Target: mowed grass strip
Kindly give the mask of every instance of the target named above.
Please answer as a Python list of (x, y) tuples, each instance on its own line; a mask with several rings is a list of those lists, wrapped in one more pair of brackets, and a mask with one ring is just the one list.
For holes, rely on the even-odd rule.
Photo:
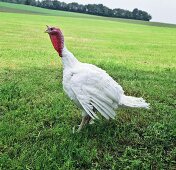
[[(8, 13), (1, 13), (0, 19), (0, 114), (1, 121), (0, 123), (0, 163), (1, 169), (174, 169), (176, 151), (175, 146), (176, 130), (175, 96), (176, 82), (175, 78), (176, 72), (176, 28), (153, 27), (143, 25), (104, 20), (95, 18), (89, 18), (57, 16), (51, 16)], [(151, 110), (135, 109), (121, 109), (117, 111), (116, 119), (112, 121), (107, 121), (103, 119), (90, 126), (85, 127), (82, 132), (78, 134), (72, 134), (72, 127), (80, 123), (81, 117), (80, 111), (70, 100), (63, 91), (62, 86), (62, 65), (60, 59), (54, 50), (47, 34), (44, 34), (46, 24), (60, 27), (64, 32), (66, 44), (68, 48), (80, 61), (94, 64), (104, 69), (122, 86), (128, 95), (141, 96), (145, 98), (151, 105)]]

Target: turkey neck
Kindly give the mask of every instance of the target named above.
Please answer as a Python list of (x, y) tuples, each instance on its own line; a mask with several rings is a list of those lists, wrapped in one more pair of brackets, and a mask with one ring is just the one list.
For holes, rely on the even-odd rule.
[(72, 68), (73, 67), (77, 64), (79, 63), (79, 62), (69, 50), (65, 47), (64, 46), (62, 53), (62, 57), (61, 57), (64, 69), (68, 68)]

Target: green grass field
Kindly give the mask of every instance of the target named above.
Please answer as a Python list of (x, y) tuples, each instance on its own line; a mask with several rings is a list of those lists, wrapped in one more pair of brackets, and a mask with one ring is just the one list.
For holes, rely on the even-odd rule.
[[(81, 14), (58, 11), (52, 11), (45, 9), (5, 3), (0, 2), (0, 107), (0, 169), (5, 170), (16, 169), (21, 170), (28, 169), (32, 170), (37, 169), (67, 169), (104, 169), (120, 170), (122, 169), (131, 170), (152, 169), (156, 170), (167, 169), (176, 170), (176, 102), (175, 98), (176, 94), (176, 29), (175, 25), (155, 23), (155, 26), (150, 26), (149, 23), (134, 21), (98, 17)], [(62, 86), (62, 68), (61, 61), (54, 50), (47, 34), (44, 35), (45, 25), (57, 26), (63, 30), (67, 47), (80, 61), (94, 64), (106, 70), (125, 90), (126, 94), (145, 98), (151, 105), (151, 110), (135, 109), (121, 109), (117, 111), (117, 115), (115, 120), (107, 121), (103, 119), (83, 129), (81, 133), (73, 134), (72, 127), (78, 125), (81, 120), (80, 110), (74, 104), (66, 95), (63, 91)]]

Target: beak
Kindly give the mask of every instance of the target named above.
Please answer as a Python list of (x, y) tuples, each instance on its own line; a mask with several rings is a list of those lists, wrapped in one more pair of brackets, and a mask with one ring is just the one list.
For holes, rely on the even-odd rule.
[(43, 33), (50, 33), (51, 32), (50, 28), (52, 28), (47, 25), (46, 26), (47, 26), (47, 30)]

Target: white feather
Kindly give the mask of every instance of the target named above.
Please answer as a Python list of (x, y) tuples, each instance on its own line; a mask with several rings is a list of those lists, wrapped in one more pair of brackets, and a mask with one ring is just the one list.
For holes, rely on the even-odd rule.
[(125, 96), (122, 87), (116, 82), (103, 70), (93, 65), (79, 62), (65, 47), (62, 54), (62, 59), (64, 67), (63, 76), (63, 85), (65, 91), (72, 100), (76, 103), (79, 108), (83, 110), (93, 119), (98, 118), (98, 117), (94, 111), (95, 108), (103, 116), (107, 119), (112, 118), (114, 119), (115, 115), (115, 109), (121, 106), (148, 108), (149, 104), (145, 102), (142, 98), (138, 98), (129, 96)]

